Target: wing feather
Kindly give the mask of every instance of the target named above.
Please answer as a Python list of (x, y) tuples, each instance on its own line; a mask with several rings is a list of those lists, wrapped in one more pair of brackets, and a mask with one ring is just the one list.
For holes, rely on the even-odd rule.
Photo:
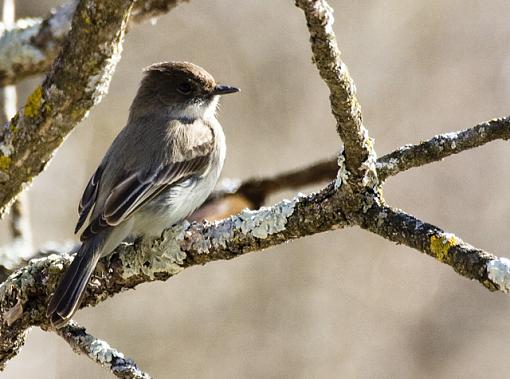
[(101, 164), (96, 170), (96, 171), (89, 181), (85, 189), (79, 204), (78, 208), (79, 218), (77, 224), (75, 228), (75, 234), (82, 227), (90, 212), (96, 200), (100, 180), (103, 172), (104, 166)]
[[(138, 209), (164, 191), (177, 184), (193, 176), (200, 176), (207, 172), (211, 162), (214, 144), (214, 136), (211, 130), (202, 123), (202, 128), (184, 126), (190, 134), (188, 137), (190, 142), (196, 142), (186, 145), (169, 141), (173, 158), (178, 160), (142, 171), (134, 171), (125, 174), (113, 188), (102, 205), (102, 210), (96, 218), (92, 220), (81, 236), (82, 241), (89, 239), (104, 230), (119, 224), (131, 217)], [(87, 212), (91, 209), (97, 195), (96, 187), (94, 199)], [(182, 127), (179, 133), (187, 132)], [(80, 219), (80, 226), (85, 222)], [(197, 135), (192, 135), (195, 129)], [(203, 132), (206, 127), (208, 133)]]

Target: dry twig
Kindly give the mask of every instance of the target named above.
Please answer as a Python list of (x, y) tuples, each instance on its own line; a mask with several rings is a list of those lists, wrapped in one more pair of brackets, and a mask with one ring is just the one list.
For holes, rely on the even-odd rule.
[(85, 328), (80, 326), (71, 320), (66, 326), (56, 331), (73, 349), (76, 353), (86, 355), (88, 358), (109, 370), (117, 377), (125, 379), (150, 379), (151, 377), (146, 373), (140, 370), (136, 364), (132, 359), (125, 358), (124, 354), (113, 348), (106, 342), (95, 337), (86, 332)]

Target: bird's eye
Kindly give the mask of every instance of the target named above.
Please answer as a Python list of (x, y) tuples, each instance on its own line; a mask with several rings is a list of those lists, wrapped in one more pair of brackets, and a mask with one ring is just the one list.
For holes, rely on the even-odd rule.
[(181, 93), (185, 95), (189, 95), (192, 91), (192, 86), (191, 84), (187, 82), (184, 82), (178, 85), (177, 90)]

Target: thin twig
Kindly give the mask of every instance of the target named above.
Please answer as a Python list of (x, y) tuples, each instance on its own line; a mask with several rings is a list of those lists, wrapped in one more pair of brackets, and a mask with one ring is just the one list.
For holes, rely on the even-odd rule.
[(491, 120), (479, 124), (471, 128), (459, 131), (437, 135), (429, 140), (413, 145), (406, 145), (393, 152), (382, 157), (377, 162), (377, 168), (380, 179), (384, 180), (389, 177), (412, 168), (422, 166), (426, 164), (441, 160), (451, 155), (459, 153), (466, 150), (481, 146), (489, 142), (499, 139), (506, 140), (510, 139), (510, 117), (505, 117)]
[(125, 379), (150, 379), (151, 377), (146, 373), (140, 370), (136, 364), (132, 359), (124, 357), (124, 354), (113, 348), (106, 342), (95, 337), (86, 332), (85, 328), (80, 326), (75, 322), (71, 320), (66, 326), (55, 331), (59, 335), (71, 346), (76, 353), (85, 355), (93, 361), (108, 369), (117, 377)]
[[(332, 158), (297, 169), (281, 173), (272, 177), (262, 178), (253, 178), (243, 182), (229, 180), (211, 195), (203, 206), (192, 215), (191, 220), (198, 221), (205, 219), (212, 220), (218, 220), (240, 212), (243, 208), (256, 209), (265, 204), (268, 197), (280, 191), (292, 190), (333, 180), (338, 171), (337, 158)], [(379, 178), (382, 181), (412, 168), (420, 167), (433, 162), (440, 161), (445, 158), (499, 139), (504, 140), (510, 139), (510, 117), (506, 117), (483, 122), (471, 128), (455, 132), (446, 133), (437, 135), (426, 141), (412, 145), (406, 145), (378, 159), (376, 165)]]

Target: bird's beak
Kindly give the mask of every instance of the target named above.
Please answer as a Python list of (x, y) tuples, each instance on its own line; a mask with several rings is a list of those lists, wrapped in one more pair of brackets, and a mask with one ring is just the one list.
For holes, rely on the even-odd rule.
[(219, 85), (216, 85), (212, 92), (213, 95), (222, 95), (239, 92), (240, 90), (239, 88), (233, 87), (232, 86), (217, 84)]

